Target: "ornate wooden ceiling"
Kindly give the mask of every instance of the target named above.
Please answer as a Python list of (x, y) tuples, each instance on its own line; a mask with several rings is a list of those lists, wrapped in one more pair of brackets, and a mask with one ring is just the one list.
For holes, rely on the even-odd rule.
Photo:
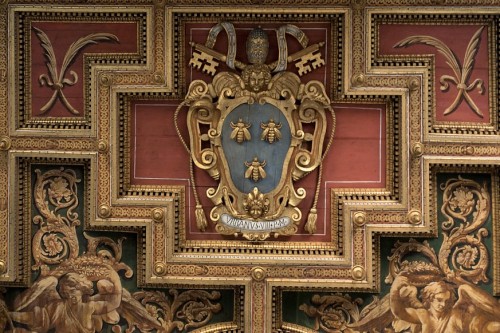
[(69, 332), (316, 332), (406, 332), (429, 331), (498, 332), (500, 309), (496, 297), (500, 289), (498, 250), (499, 165), (498, 58), (500, 8), (487, 1), (312, 1), (182, 1), (78, 1), (69, 5), (63, 1), (0, 1), (0, 285), (5, 289), (0, 304), (0, 331)]

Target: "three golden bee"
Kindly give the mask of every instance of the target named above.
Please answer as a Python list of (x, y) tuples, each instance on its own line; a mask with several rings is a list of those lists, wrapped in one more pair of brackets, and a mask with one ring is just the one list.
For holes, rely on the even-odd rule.
[(267, 141), (271, 144), (281, 139), (281, 134), (280, 130), (282, 126), (282, 124), (280, 123), (276, 124), (273, 119), (270, 119), (268, 123), (267, 124), (261, 123), (261, 127), (263, 131), (261, 135), (261, 140), (263, 140)]
[(259, 162), (257, 157), (254, 157), (253, 161), (249, 163), (250, 162), (245, 162), (247, 169), (245, 173), (245, 178), (250, 178), (255, 182), (259, 181), (261, 179), (265, 179), (267, 175), (263, 167), (265, 167), (267, 163), (265, 160), (263, 162)]
[(233, 130), (231, 133), (230, 138), (240, 144), (251, 139), (251, 135), (248, 129), (251, 125), (251, 124), (243, 122), (243, 121), (240, 117), (238, 121), (235, 125), (231, 120), (230, 125)]

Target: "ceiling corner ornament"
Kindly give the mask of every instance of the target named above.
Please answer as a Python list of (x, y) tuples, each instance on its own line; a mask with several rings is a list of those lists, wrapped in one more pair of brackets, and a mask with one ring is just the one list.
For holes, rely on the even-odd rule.
[(151, 213), (151, 217), (154, 222), (158, 223), (162, 223), (164, 219), (164, 212), (162, 208), (154, 208)]
[[(213, 204), (209, 217), (220, 234), (241, 236), (250, 240), (264, 240), (271, 236), (296, 234), (304, 212), (297, 205), (309, 195), (315, 195), (304, 229), (313, 234), (316, 228), (318, 190), (310, 194), (303, 188), (296, 188), (294, 183), (319, 168), (317, 188), (321, 180), (321, 162), (331, 146), (335, 124), (335, 115), (323, 83), (313, 80), (302, 84), (300, 77), (325, 64), (320, 52), (323, 43), (308, 45), (308, 38), (297, 26), (285, 25), (276, 30), (279, 55), (277, 60), (269, 64), (265, 63), (270, 46), (267, 32), (259, 27), (252, 30), (247, 38), (246, 49), (249, 65), (237, 60), (235, 27), (230, 23), (224, 22), (212, 27), (205, 45), (191, 43), (194, 51), (189, 65), (214, 77), (211, 82), (196, 80), (191, 83), (184, 101), (180, 104), (175, 113), (176, 128), (180, 138), (191, 157), (191, 176), (194, 184), (193, 165), (207, 172), (219, 185), (215, 188), (209, 188), (206, 194)], [(189, 143), (181, 136), (177, 123), (180, 109), (188, 105), (187, 120)], [(197, 194), (195, 190), (197, 229), (204, 231), (208, 223)], [(228, 37), (228, 53), (224, 55), (213, 49), (217, 36), (224, 29)], [(303, 49), (289, 56), (285, 34), (294, 36)], [(220, 61), (224, 61), (232, 71), (216, 72)], [(290, 62), (295, 62), (298, 75), (286, 70)], [(330, 134), (326, 140), (328, 116), (331, 117)]]
[(265, 279), (267, 274), (265, 269), (261, 267), (254, 267), (251, 272), (251, 274), (252, 278), (256, 281), (261, 281)]
[(111, 215), (111, 208), (109, 205), (103, 204), (101, 205), (100, 205), (97, 213), (100, 218), (109, 218)]
[(365, 74), (359, 73), (357, 74), (356, 74), (351, 77), (351, 81), (352, 83), (355, 87), (359, 87), (365, 84), (366, 80)]
[(416, 142), (412, 145), (411, 149), (411, 153), (414, 158), (417, 158), (422, 156), (424, 152), (424, 145), (420, 142)]
[(105, 140), (99, 140), (98, 145), (97, 143), (98, 152), (104, 154), (109, 152), (109, 145), (107, 141)]
[(480, 94), (484, 94), (484, 83), (482, 79), (475, 79), (472, 83), (468, 84), (475, 62), (475, 57), (479, 49), (482, 33), (485, 26), (481, 26), (472, 37), (467, 47), (462, 65), (453, 51), (441, 40), (431, 36), (411, 36), (402, 40), (395, 45), (394, 48), (408, 47), (417, 44), (423, 44), (435, 47), (446, 59), (446, 63), (450, 66), (455, 76), (447, 75), (442, 75), (440, 79), (440, 87), (441, 91), (448, 91), (451, 83), (457, 87), (457, 95), (452, 103), (442, 114), (447, 115), (455, 111), (464, 99), (476, 115), (483, 118), (482, 112), (472, 99), (468, 92), (477, 88)]
[(410, 78), (408, 82), (408, 87), (410, 90), (411, 91), (415, 91), (420, 88), (420, 83), (419, 79), (415, 78)]
[(360, 281), (364, 279), (366, 275), (366, 271), (365, 271), (364, 267), (363, 267), (359, 265), (354, 265), (351, 271), (352, 278), (357, 281)]
[(360, 211), (353, 213), (353, 223), (358, 227), (364, 227), (367, 221), (366, 213), (361, 211)]
[(161, 262), (157, 262), (154, 267), (154, 271), (155, 275), (160, 277), (166, 275), (167, 271), (167, 266), (165, 263)]

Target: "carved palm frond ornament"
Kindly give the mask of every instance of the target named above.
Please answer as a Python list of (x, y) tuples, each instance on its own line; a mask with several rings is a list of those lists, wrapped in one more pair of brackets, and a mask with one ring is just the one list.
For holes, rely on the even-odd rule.
[[(303, 214), (298, 205), (308, 195), (315, 196), (304, 228), (312, 234), (316, 227), (316, 208), (319, 189), (310, 194), (303, 188), (296, 188), (294, 183), (319, 168), (317, 183), (319, 188), (321, 176), (321, 163), (331, 144), (335, 125), (335, 116), (323, 84), (318, 81), (310, 81), (304, 84), (298, 75), (286, 70), (289, 62), (294, 62), (300, 76), (325, 64), (319, 51), (323, 43), (308, 46), (308, 38), (297, 26), (285, 25), (276, 30), (279, 53), (278, 59), (270, 64), (265, 64), (270, 46), (267, 34), (260, 26), (251, 31), (246, 41), (247, 64), (237, 60), (235, 27), (230, 23), (225, 22), (212, 27), (205, 45), (193, 43), (193, 55), (189, 65), (215, 77), (209, 83), (197, 79), (191, 83), (184, 101), (177, 109), (175, 115), (176, 122), (182, 107), (188, 106), (187, 123), (189, 134), (189, 144), (183, 139), (177, 126), (179, 137), (188, 151), (195, 166), (206, 171), (219, 185), (215, 188), (209, 188), (206, 193), (214, 205), (210, 212), (210, 220), (216, 223), (215, 229), (223, 235), (240, 235), (251, 240), (263, 240), (271, 236), (291, 235), (296, 233)], [(217, 36), (223, 29), (228, 34), (228, 50), (226, 55), (213, 49)], [(208, 224), (197, 193), (195, 193), (197, 226), (204, 231)], [(286, 34), (296, 38), (304, 49), (288, 56)], [(220, 61), (224, 61), (232, 71), (216, 72)], [(327, 141), (327, 115), (332, 117), (331, 132)]]
[(394, 45), (395, 48), (408, 47), (417, 44), (424, 44), (434, 47), (446, 58), (446, 62), (453, 71), (454, 76), (448, 75), (442, 75), (440, 79), (441, 86), (440, 87), (441, 91), (448, 91), (451, 83), (457, 87), (458, 92), (454, 100), (450, 106), (446, 108), (443, 114), (447, 115), (455, 111), (464, 98), (475, 113), (482, 118), (484, 114), (475, 103), (469, 94), (476, 87), (481, 95), (484, 91), (484, 84), (482, 79), (475, 79), (472, 83), (468, 84), (475, 62), (475, 57), (478, 51), (482, 32), (485, 26), (481, 26), (472, 37), (468, 45), (465, 53), (463, 65), (461, 66), (459, 60), (453, 51), (442, 41), (432, 36), (411, 36), (404, 39)]
[(48, 70), (48, 74), (41, 74), (39, 78), (39, 82), (41, 86), (46, 86), (52, 89), (53, 93), (50, 99), (40, 110), (42, 115), (47, 113), (54, 105), (58, 97), (62, 103), (71, 114), (76, 115), (81, 113), (72, 106), (66, 97), (63, 91), (65, 86), (74, 86), (78, 81), (78, 76), (76, 72), (72, 70), (69, 71), (71, 78), (66, 77), (66, 73), (74, 59), (84, 47), (104, 41), (114, 41), (118, 42), (118, 37), (109, 33), (94, 33), (83, 37), (72, 43), (66, 52), (61, 66), (58, 70), (57, 61), (52, 43), (46, 33), (40, 29), (33, 27), (34, 30), (44, 50), (44, 55), (47, 61), (46, 64)]

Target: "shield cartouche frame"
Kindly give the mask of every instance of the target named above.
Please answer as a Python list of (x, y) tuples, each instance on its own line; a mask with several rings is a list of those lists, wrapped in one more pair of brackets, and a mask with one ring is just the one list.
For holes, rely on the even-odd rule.
[[(209, 214), (210, 220), (216, 223), (216, 230), (223, 235), (241, 235), (248, 240), (264, 240), (271, 236), (290, 235), (297, 233), (299, 223), (305, 215), (298, 205), (308, 195), (317, 197), (318, 193), (309, 193), (303, 188), (295, 186), (294, 182), (306, 176), (318, 167), (331, 144), (335, 125), (335, 116), (323, 84), (315, 80), (303, 83), (298, 75), (286, 70), (287, 63), (295, 61), (300, 76), (324, 64), (320, 51), (322, 43), (308, 46), (307, 36), (296, 26), (286, 24), (277, 30), (279, 54), (279, 59), (269, 65), (265, 63), (270, 45), (266, 32), (259, 27), (252, 30), (247, 38), (246, 47), (248, 64), (235, 60), (236, 39), (232, 23), (223, 22), (212, 27), (205, 45), (193, 44), (193, 56), (189, 65), (215, 76), (211, 82), (196, 80), (191, 83), (184, 101), (177, 110), (176, 117), (183, 106), (188, 105), (187, 120), (190, 144), (185, 144), (195, 166), (206, 171), (214, 179), (218, 181), (218, 186), (207, 189), (206, 195), (214, 205)], [(223, 55), (212, 49), (218, 34), (223, 28), (228, 36), (228, 55)], [(300, 51), (288, 56), (285, 34), (293, 35), (304, 48)], [(316, 199), (310, 208), (305, 227), (307, 232), (314, 233), (316, 218)], [(196, 215), (198, 229), (204, 230), (207, 224), (205, 214), (197, 198)], [(224, 61), (232, 71), (222, 71), (216, 74), (218, 61)], [(330, 133), (327, 141), (327, 116), (332, 118)], [(319, 187), (321, 173), (320, 169), (318, 183)]]

